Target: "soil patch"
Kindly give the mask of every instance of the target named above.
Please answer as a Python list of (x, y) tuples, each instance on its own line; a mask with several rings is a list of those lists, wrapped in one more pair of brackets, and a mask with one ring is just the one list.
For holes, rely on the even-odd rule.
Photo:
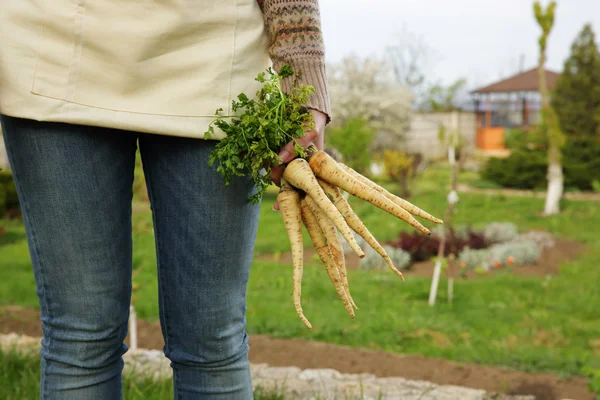
[[(512, 273), (517, 276), (530, 277), (544, 277), (548, 275), (557, 275), (559, 271), (561, 263), (576, 259), (580, 256), (585, 247), (582, 243), (563, 238), (557, 238), (553, 247), (543, 251), (537, 264), (531, 265), (516, 266), (512, 269)], [(401, 272), (406, 276), (412, 276), (410, 275), (431, 277), (433, 274), (434, 262), (430, 260), (412, 264), (411, 268)], [(275, 261), (284, 264), (292, 264), (292, 260), (291, 253), (283, 253), (277, 258), (270, 254), (258, 256), (258, 260), (274, 262)], [(358, 269), (360, 260), (358, 256), (354, 253), (349, 253), (345, 254), (346, 262), (347, 269)], [(506, 269), (500, 269), (481, 274), (471, 271), (466, 274), (467, 278), (476, 278), (489, 277), (499, 272), (506, 272)], [(314, 248), (305, 248), (305, 259), (310, 261), (316, 254)]]
[[(319, 342), (295, 339), (278, 339), (260, 335), (250, 335), (250, 361), (254, 363), (266, 363), (272, 366), (296, 366), (303, 369), (310, 368), (331, 368), (346, 373), (369, 373), (381, 377), (402, 377), (414, 380), (423, 380), (445, 385), (456, 385), (510, 394), (535, 395), (537, 400), (558, 400), (563, 399), (594, 400), (595, 396), (588, 391), (586, 378), (579, 377), (563, 379), (555, 375), (544, 373), (528, 373), (497, 367), (447, 361), (442, 359), (428, 358), (416, 355), (404, 355), (387, 353), (382, 351), (363, 350)], [(38, 311), (19, 307), (9, 306), (0, 309), (0, 333), (16, 332), (34, 336), (41, 336), (41, 325)], [(159, 323), (140, 320), (138, 328), (138, 341), (141, 348), (162, 349), (163, 341)]]

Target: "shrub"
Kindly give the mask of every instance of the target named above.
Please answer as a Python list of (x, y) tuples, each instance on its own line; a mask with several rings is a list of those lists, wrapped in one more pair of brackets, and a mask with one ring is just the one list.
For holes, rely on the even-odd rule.
[(527, 241), (516, 241), (500, 244), (490, 247), (489, 252), (489, 257), (487, 265), (483, 265), (485, 269), (489, 269), (492, 267), (500, 267), (508, 265), (526, 265), (535, 264), (539, 258), (540, 254), (540, 249), (534, 241), (529, 240)]
[(529, 129), (516, 128), (507, 130), (505, 134), (505, 148), (512, 150), (524, 148), (544, 148), (546, 144), (544, 137), (539, 132), (537, 128), (534, 127)]
[(493, 268), (497, 268), (504, 267), (508, 265), (526, 265), (535, 264), (539, 258), (541, 250), (534, 240), (520, 240), (506, 243), (497, 244), (492, 246), (487, 249), (472, 249), (466, 246), (460, 253), (458, 259), (461, 269), (475, 269), (480, 268), (487, 271)]
[[(402, 249), (410, 254), (413, 261), (425, 261), (437, 255), (441, 239), (441, 230), (439, 228), (433, 232), (431, 236), (426, 236), (419, 232), (408, 233), (401, 231), (399, 239), (391, 243), (391, 246)], [(456, 230), (446, 230), (446, 244), (444, 254), (446, 256), (453, 254), (458, 254), (467, 246), (474, 249), (480, 249), (488, 246), (488, 242), (482, 233), (473, 231), (471, 228), (460, 228)]]
[(435, 236), (428, 236), (418, 232), (414, 232), (410, 233), (406, 232), (401, 232), (399, 238), (391, 244), (392, 247), (403, 250), (409, 253), (413, 262), (425, 261), (437, 254), (439, 243), (439, 237)]
[(516, 225), (512, 223), (495, 222), (489, 224), (484, 227), (483, 233), (484, 237), (490, 242), (495, 244), (498, 243), (502, 243), (510, 241), (514, 239), (518, 236), (518, 229)]
[(529, 231), (518, 236), (514, 241), (533, 241), (537, 244), (541, 251), (551, 248), (555, 245), (555, 240), (551, 233), (543, 231)]
[(460, 253), (458, 259), (459, 264), (461, 269), (474, 269), (478, 267), (482, 268), (486, 265), (489, 258), (489, 250), (485, 249), (472, 249), (466, 246)]
[(576, 189), (588, 191), (594, 189), (593, 182), (600, 179), (600, 157), (597, 156), (600, 154), (600, 137), (569, 137), (566, 144), (563, 149), (563, 164), (565, 179), (564, 183), (566, 188)]
[[(545, 147), (532, 142), (513, 149), (510, 156), (506, 158), (491, 158), (483, 168), (481, 172), (481, 178), (505, 187), (520, 189), (545, 189), (547, 184), (546, 176), (547, 172), (547, 153)], [(593, 181), (600, 181), (600, 157), (596, 156), (600, 153), (600, 137), (568, 137), (562, 151), (562, 161), (564, 176), (564, 184), (566, 188), (588, 191), (593, 189)]]
[(345, 121), (342, 126), (330, 126), (326, 135), (325, 135), (328, 147), (333, 147), (341, 154), (344, 162), (349, 166), (355, 169), (362, 174), (367, 174), (372, 158), (370, 148), (377, 131), (368, 121), (363, 118), (358, 118)]
[(491, 158), (483, 168), (481, 174), (482, 179), (496, 183), (503, 187), (519, 189), (526, 189), (543, 188), (546, 186), (547, 160), (546, 152), (539, 149), (521, 148), (513, 151), (509, 157), (505, 158)]
[[(379, 254), (374, 251), (369, 251), (360, 262), (359, 267), (360, 269), (369, 270), (384, 270), (389, 268), (388, 264), (385, 261)], [(410, 264), (411, 260), (410, 254), (400, 249), (394, 248), (390, 246), (383, 246), (395, 267), (399, 270), (407, 269)]]

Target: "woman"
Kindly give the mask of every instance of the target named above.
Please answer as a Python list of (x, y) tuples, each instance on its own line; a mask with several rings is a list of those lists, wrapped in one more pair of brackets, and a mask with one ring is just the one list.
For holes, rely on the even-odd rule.
[[(40, 304), (42, 329), (41, 399), (121, 399), (121, 377), (131, 291), (132, 246), (131, 235), (131, 199), (136, 147), (139, 143), (152, 208), (157, 249), (160, 321), (165, 342), (164, 353), (172, 362), (176, 399), (252, 399), (245, 317), (245, 296), (260, 208), (247, 201), (254, 188), (250, 179), (240, 178), (227, 187), (207, 162), (215, 142), (201, 139), (217, 108), (227, 109), (240, 91), (252, 95), (258, 87), (253, 78), (272, 63), (276, 70), (286, 62), (303, 73), (303, 80), (317, 89), (308, 106), (315, 117), (317, 129), (307, 133), (300, 143), (322, 148), (324, 127), (330, 115), (317, 0), (188, 0), (104, 1), (72, 0), (3, 0), (0, 9), (0, 110), (3, 132), (22, 208)], [(281, 151), (285, 163), (293, 158), (290, 144)], [(272, 178), (278, 182), (282, 168), (274, 169)]]

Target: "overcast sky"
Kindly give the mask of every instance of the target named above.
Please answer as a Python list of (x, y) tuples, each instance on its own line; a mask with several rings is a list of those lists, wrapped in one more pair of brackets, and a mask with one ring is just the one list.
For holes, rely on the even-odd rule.
[[(365, 56), (382, 53), (385, 46), (393, 42), (394, 32), (401, 30), (403, 24), (411, 32), (421, 36), (428, 46), (434, 49), (437, 55), (429, 78), (447, 83), (462, 77), (467, 78), (470, 89), (488, 84), (504, 76), (509, 76), (518, 70), (522, 53), (524, 57), (524, 68), (528, 69), (536, 65), (538, 55), (537, 40), (540, 30), (533, 17), (532, 0), (320, 0), (322, 22), (328, 62), (336, 62), (346, 55), (353, 52)], [(549, 59), (547, 65), (550, 69), (561, 70), (564, 59), (568, 56), (571, 44), (585, 23), (590, 22), (596, 34), (600, 40), (600, 0), (559, 0), (556, 13), (555, 26), (550, 36), (548, 52)]]

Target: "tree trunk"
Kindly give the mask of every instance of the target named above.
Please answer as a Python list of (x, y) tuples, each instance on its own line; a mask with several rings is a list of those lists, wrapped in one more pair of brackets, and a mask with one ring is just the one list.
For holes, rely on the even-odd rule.
[(538, 23), (542, 29), (542, 34), (539, 40), (540, 50), (538, 70), (538, 78), (539, 90), (541, 97), (542, 120), (541, 125), (544, 134), (548, 140), (548, 169), (547, 176), (548, 184), (544, 211), (544, 215), (551, 215), (560, 213), (560, 202), (563, 192), (563, 175), (561, 163), (561, 153), (560, 149), (561, 135), (559, 123), (550, 103), (545, 73), (545, 64), (547, 60), (546, 50), (548, 37), (554, 24), (554, 8), (556, 4), (553, 0), (544, 14), (539, 2), (535, 2), (534, 9)]
[(556, 145), (550, 142), (549, 156), (548, 175), (547, 173), (548, 185), (544, 211), (544, 215), (554, 215), (560, 213), (560, 208), (559, 204), (563, 194), (563, 174), (559, 156), (560, 151)]

